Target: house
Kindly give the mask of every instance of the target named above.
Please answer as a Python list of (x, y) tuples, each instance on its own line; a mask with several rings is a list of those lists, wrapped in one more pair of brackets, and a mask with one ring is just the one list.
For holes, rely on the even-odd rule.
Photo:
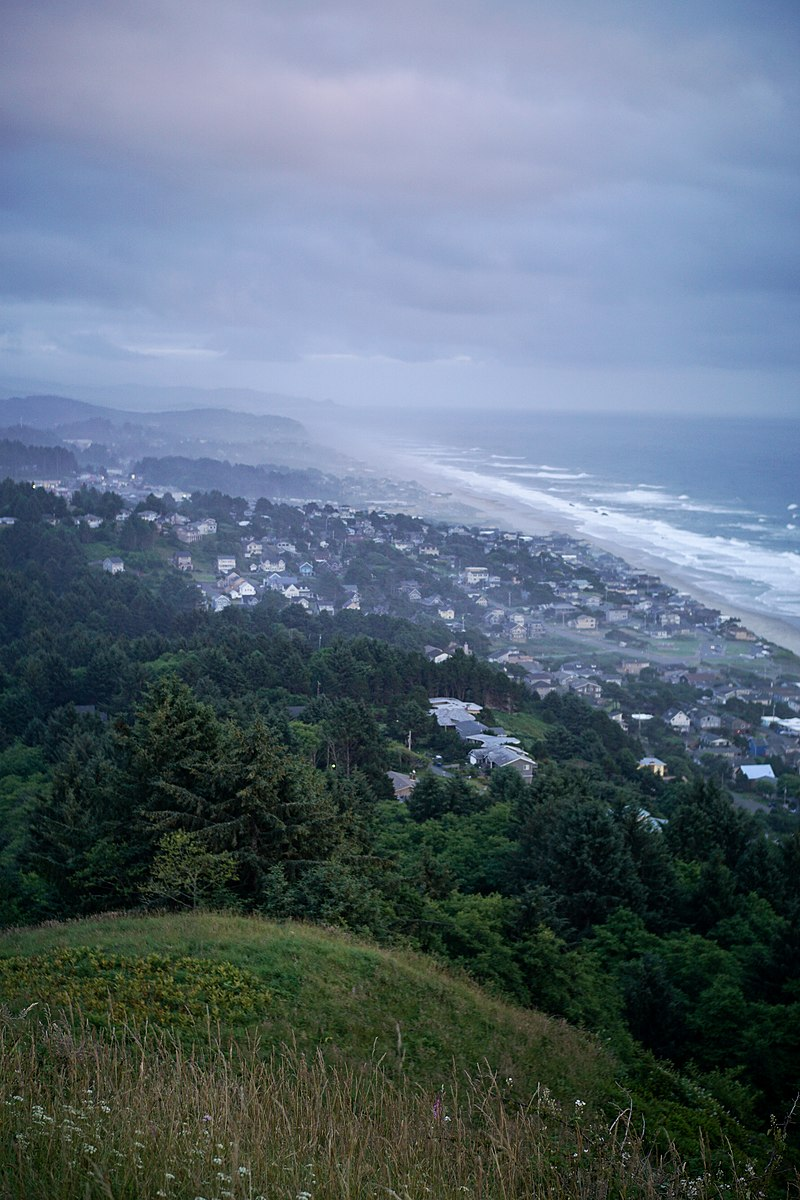
[(201, 537), (212, 534), (216, 534), (217, 530), (217, 522), (215, 518), (207, 517), (196, 522), (194, 527)]
[(720, 730), (722, 726), (721, 717), (719, 713), (709, 710), (697, 711), (692, 714), (692, 721), (695, 728), (701, 732), (708, 732)]
[(108, 557), (103, 560), (102, 567), (104, 571), (113, 575), (124, 572), (124, 563), (122, 559), (117, 557)]
[(499, 746), (489, 749), (482, 747), (470, 752), (468, 759), (470, 765), (475, 766), (488, 773), (495, 769), (510, 768), (516, 771), (527, 783), (531, 780), (537, 767), (536, 763), (525, 751), (508, 746)]
[(458, 723), (473, 717), (481, 711), (481, 706), (475, 703), (463, 701), (450, 697), (432, 697), (428, 699), (431, 705), (430, 714), (434, 716), (441, 727), (453, 727)]
[(605, 618), (609, 624), (620, 624), (628, 621), (630, 613), (629, 608), (607, 608), (605, 611)]
[(242, 552), (245, 558), (252, 558), (258, 556), (260, 557), (262, 553), (262, 543), (260, 539), (250, 538), (241, 539)]
[(273, 559), (266, 557), (261, 561), (261, 569), (267, 574), (283, 572), (286, 568), (286, 563), (283, 557)]
[(637, 767), (638, 770), (649, 770), (659, 777), (664, 777), (666, 769), (666, 763), (656, 757), (650, 756), (646, 756), (639, 760)]
[(193, 569), (192, 556), (187, 552), (176, 552), (173, 556), (172, 561), (174, 566), (179, 570), (191, 572)]
[(396, 800), (406, 800), (410, 795), (416, 785), (417, 781), (414, 775), (408, 775), (394, 771), (388, 771), (387, 774), (392, 783)]
[(651, 832), (662, 832), (667, 823), (667, 819), (653, 816), (647, 809), (639, 808), (636, 814), (637, 822), (646, 829)]
[(489, 576), (489, 571), (487, 567), (483, 566), (474, 566), (472, 567), (467, 567), (465, 571), (465, 581), (467, 585), (484, 585), (488, 584)]
[(742, 775), (748, 782), (756, 782), (762, 780), (775, 781), (775, 776), (771, 765), (749, 764), (743, 764), (738, 768), (738, 773)]
[(176, 529), (175, 534), (178, 540), (185, 544), (193, 544), (199, 542), (203, 536), (196, 526), (192, 525), (187, 526)]
[(313, 564), (307, 561), (305, 561), (299, 564), (298, 571), (299, 575), (306, 578), (312, 576), (314, 572)]
[(455, 620), (455, 610), (451, 607), (438, 608), (438, 615), (440, 619), (447, 621), (451, 621)]
[(674, 730), (682, 734), (688, 733), (691, 726), (691, 720), (687, 713), (679, 709), (670, 709), (664, 715), (664, 721)]
[(577, 630), (582, 631), (595, 630), (597, 627), (597, 618), (593, 615), (583, 613), (568, 622), (569, 626)]
[(590, 701), (600, 701), (602, 698), (602, 686), (594, 680), (580, 678), (571, 680), (568, 685), (569, 690), (577, 694)]
[(218, 575), (226, 575), (236, 570), (236, 557), (231, 555), (223, 555), (216, 558), (216, 570)]
[(236, 573), (232, 571), (224, 580), (221, 586), (224, 592), (234, 598), (253, 598), (256, 594), (256, 589), (253, 584)]

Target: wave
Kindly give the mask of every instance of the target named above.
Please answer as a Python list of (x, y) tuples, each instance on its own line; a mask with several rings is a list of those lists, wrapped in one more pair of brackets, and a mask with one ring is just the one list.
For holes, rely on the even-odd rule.
[(518, 468), (510, 467), (503, 468), (509, 472), (513, 472), (515, 478), (525, 478), (562, 481), (577, 481), (592, 478), (587, 472), (573, 472), (537, 469), (526, 465)]
[[(576, 498), (566, 500), (552, 492), (527, 486), (517, 480), (488, 475), (483, 472), (442, 464), (442, 473), (471, 491), (488, 499), (501, 498), (517, 506), (523, 525), (525, 511), (535, 510), (568, 521), (576, 533), (590, 540), (612, 542), (624, 553), (640, 553), (659, 558), (730, 602), (762, 609), (766, 612), (800, 618), (800, 555), (792, 550), (772, 549), (740, 538), (711, 535), (676, 527), (663, 518), (590, 507)], [(700, 508), (704, 513), (715, 510)]]
[(644, 509), (661, 508), (669, 508), (684, 512), (706, 513), (716, 515), (751, 515), (750, 510), (693, 501), (685, 494), (676, 496), (662, 488), (656, 489), (644, 489), (641, 485), (635, 488), (598, 493), (594, 496), (595, 500), (609, 506), (617, 504), (640, 507)]

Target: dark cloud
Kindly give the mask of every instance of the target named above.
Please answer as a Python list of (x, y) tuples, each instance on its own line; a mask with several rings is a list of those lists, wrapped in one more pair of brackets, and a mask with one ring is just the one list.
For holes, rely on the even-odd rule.
[[(35, 373), (72, 369), (100, 376), (115, 359), (137, 370), (152, 359), (177, 376), (207, 356), (235, 382), (269, 382), (270, 364), (296, 362), (298, 387), (324, 386), (324, 364), (348, 363), (348, 387), (359, 387), (354, 363), (445, 362), (640, 370), (751, 367), (763, 373), (797, 367), (797, 16), (792, 5), (698, 2), (685, 6), (456, 0), (297, 0), (291, 5), (242, 0), (60, 2), (8, 0), (0, 62), (4, 225), (0, 245), (0, 290), (6, 309), (2, 347)], [(441, 383), (431, 367), (431, 394)]]

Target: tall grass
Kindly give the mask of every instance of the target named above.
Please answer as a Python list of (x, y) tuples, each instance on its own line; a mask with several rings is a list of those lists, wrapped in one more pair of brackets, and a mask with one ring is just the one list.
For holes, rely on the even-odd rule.
[[(0, 1195), (8, 1200), (122, 1200), (161, 1197), (213, 1200), (359, 1200), (362, 1196), (403, 1200), (483, 1198), (570, 1200), (730, 1197), (747, 1200), (767, 1194), (769, 1179), (753, 1170), (689, 1174), (676, 1154), (647, 1155), (635, 1114), (624, 1110), (612, 1121), (587, 1123), (580, 1098), (570, 1105), (558, 1104), (542, 1084), (521, 1104), (512, 1081), (485, 1070), (471, 1076), (454, 1072), (435, 1086), (414, 1084), (384, 1070), (379, 1059), (352, 1065), (332, 1065), (289, 1046), (267, 1053), (255, 1042), (227, 1042), (210, 1026), (194, 1050), (170, 1034), (128, 1024), (102, 1034), (77, 1014), (46, 1014), (0, 1017)], [(786, 1194), (798, 1195), (796, 1180), (785, 1187)]]

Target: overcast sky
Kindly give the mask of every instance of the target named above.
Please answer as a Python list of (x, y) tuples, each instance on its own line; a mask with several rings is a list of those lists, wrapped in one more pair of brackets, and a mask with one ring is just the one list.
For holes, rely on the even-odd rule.
[(0, 376), (73, 384), (146, 383), (249, 386), (359, 403), (680, 406), (798, 412), (800, 237), (798, 198), (800, 10), (797, 0), (557, 0), (4, 0), (0, 44), (2, 139), (0, 259)]

